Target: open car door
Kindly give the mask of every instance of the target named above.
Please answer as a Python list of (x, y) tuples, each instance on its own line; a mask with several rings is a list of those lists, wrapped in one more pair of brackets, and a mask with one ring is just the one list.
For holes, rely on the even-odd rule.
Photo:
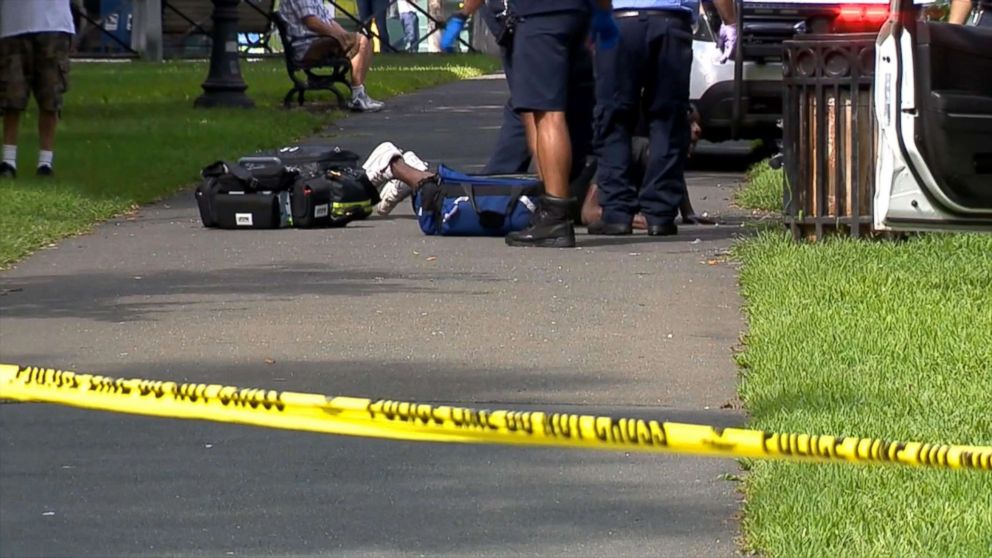
[(876, 43), (875, 109), (878, 122), (878, 162), (875, 179), (874, 227), (881, 230), (969, 230), (992, 231), (992, 28), (919, 21), (913, 15), (912, 0), (891, 0), (889, 18), (882, 28)]

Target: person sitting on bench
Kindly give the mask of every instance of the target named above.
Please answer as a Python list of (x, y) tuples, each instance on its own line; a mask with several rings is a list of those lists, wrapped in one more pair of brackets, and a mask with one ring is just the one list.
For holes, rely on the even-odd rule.
[(319, 66), (330, 58), (349, 57), (352, 67), (352, 97), (347, 106), (353, 111), (372, 112), (383, 109), (384, 103), (374, 100), (367, 95), (364, 85), (366, 75), (372, 59), (372, 45), (366, 36), (356, 32), (349, 32), (334, 20), (329, 10), (322, 0), (281, 0), (280, 11), (287, 23), (288, 33), (299, 56), (297, 63), (304, 67)]

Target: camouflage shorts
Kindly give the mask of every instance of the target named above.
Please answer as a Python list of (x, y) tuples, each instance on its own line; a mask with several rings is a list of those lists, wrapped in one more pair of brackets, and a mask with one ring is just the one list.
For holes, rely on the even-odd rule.
[(68, 86), (70, 34), (59, 32), (45, 32), (24, 34), (0, 39), (0, 109), (21, 111), (25, 110), (32, 92), (41, 110), (57, 112), (62, 109), (63, 95)]
[(304, 66), (313, 66), (325, 63), (328, 59), (340, 57), (352, 58), (359, 52), (361, 44), (361, 36), (355, 32), (349, 32), (340, 39), (328, 37), (322, 37), (313, 41), (305, 52), (302, 62)]

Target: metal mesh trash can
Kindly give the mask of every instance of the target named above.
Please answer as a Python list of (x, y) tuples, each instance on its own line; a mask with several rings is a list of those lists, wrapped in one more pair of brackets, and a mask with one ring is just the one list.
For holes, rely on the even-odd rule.
[(876, 121), (874, 116), (871, 90), (874, 73), (874, 34), (836, 34), (832, 35), (808, 35), (800, 39), (785, 42), (785, 57), (783, 68), (785, 90), (783, 122), (785, 169), (785, 221), (797, 239), (818, 239), (829, 233), (847, 234), (857, 237), (871, 233), (876, 147)]

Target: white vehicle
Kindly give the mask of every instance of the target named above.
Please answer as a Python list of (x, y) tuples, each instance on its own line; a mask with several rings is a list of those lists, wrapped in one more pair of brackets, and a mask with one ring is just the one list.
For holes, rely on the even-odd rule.
[(975, 27), (918, 21), (912, 16), (908, 0), (892, 0), (892, 13), (882, 28), (876, 43), (875, 110), (879, 126), (878, 138), (879, 160), (875, 175), (874, 226), (882, 230), (975, 230), (992, 231), (992, 27)]
[(731, 139), (755, 139), (772, 140), (781, 136), (779, 125), (782, 115), (782, 41), (804, 34), (876, 32), (889, 16), (889, 0), (856, 0), (845, 2), (822, 0), (781, 0), (777, 1), (737, 0), (740, 15), (738, 58), (720, 65), (718, 50), (715, 45), (721, 21), (711, 3), (704, 0), (693, 43), (694, 58), (691, 76), (690, 99), (700, 113), (704, 139), (715, 142)]

